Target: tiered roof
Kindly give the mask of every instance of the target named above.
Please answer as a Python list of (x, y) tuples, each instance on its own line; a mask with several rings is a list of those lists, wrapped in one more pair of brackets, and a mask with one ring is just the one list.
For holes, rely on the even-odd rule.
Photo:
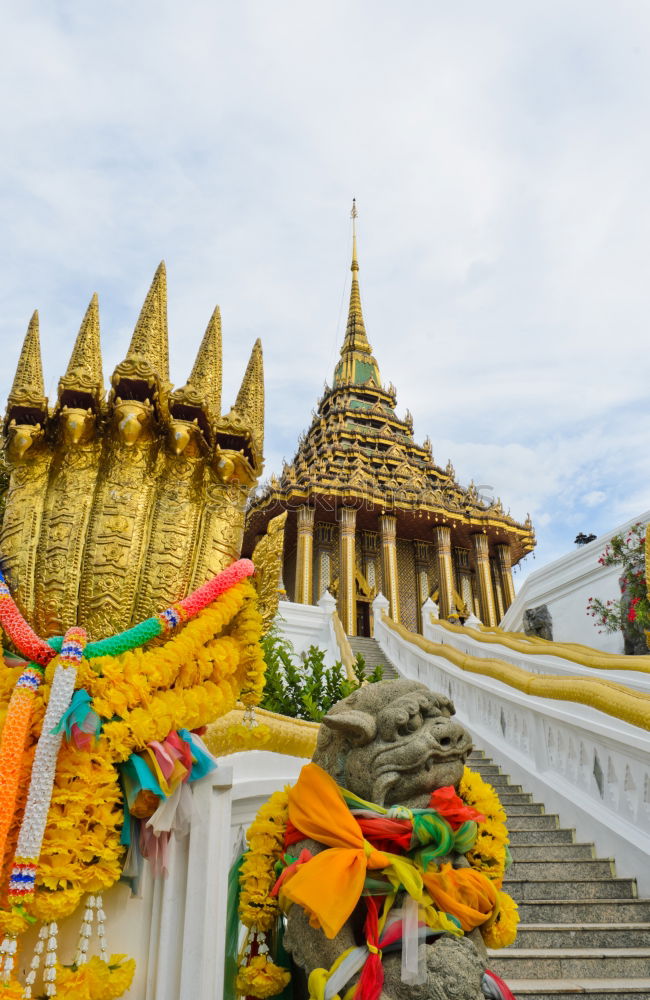
[(299, 438), (297, 453), (290, 464), (285, 464), (280, 477), (272, 476), (254, 502), (250, 515), (250, 527), (256, 534), (278, 509), (294, 509), (305, 502), (317, 508), (317, 520), (335, 521), (336, 509), (342, 505), (356, 506), (358, 527), (377, 529), (377, 513), (392, 513), (398, 516), (398, 534), (402, 537), (427, 538), (427, 526), (444, 523), (454, 527), (454, 545), (470, 545), (470, 534), (483, 529), (496, 541), (512, 543), (514, 563), (533, 548), (536, 539), (530, 518), (522, 525), (505, 512), (500, 500), (483, 500), (472, 483), (467, 489), (458, 484), (450, 461), (444, 469), (435, 463), (429, 438), (420, 445), (413, 439), (413, 419), (408, 410), (402, 419), (396, 415), (396, 394), (393, 385), (384, 386), (366, 334), (361, 305), (356, 237), (353, 233), (352, 282), (346, 334), (331, 386), (326, 385), (309, 430)]

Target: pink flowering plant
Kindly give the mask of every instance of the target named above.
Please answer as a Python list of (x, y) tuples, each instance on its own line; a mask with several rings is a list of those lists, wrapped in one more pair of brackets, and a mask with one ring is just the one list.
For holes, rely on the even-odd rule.
[(587, 612), (595, 619), (600, 632), (612, 632), (622, 631), (626, 636), (635, 633), (642, 638), (645, 630), (650, 629), (650, 603), (648, 599), (646, 577), (645, 554), (646, 526), (640, 522), (624, 533), (613, 536), (598, 561), (603, 566), (621, 565), (622, 569), (620, 579), (621, 599), (603, 601), (597, 598), (588, 598)]

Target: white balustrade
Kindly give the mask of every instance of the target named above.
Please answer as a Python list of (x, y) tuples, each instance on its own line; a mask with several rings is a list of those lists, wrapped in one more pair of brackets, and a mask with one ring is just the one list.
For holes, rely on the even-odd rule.
[(551, 674), (559, 676), (577, 676), (594, 679), (599, 678), (620, 683), (636, 690), (650, 693), (650, 675), (639, 671), (592, 668), (555, 655), (545, 654), (537, 649), (531, 644), (531, 652), (518, 652), (501, 643), (482, 640), (468, 632), (454, 632), (427, 617), (423, 617), (423, 633), (425, 638), (444, 645), (449, 645), (462, 652), (479, 658), (494, 658), (537, 674)]
[[(616, 859), (619, 875), (637, 878), (640, 893), (650, 895), (650, 733), (581, 704), (529, 696), (492, 678), (466, 672), (440, 655), (430, 654), (397, 634), (380, 615), (375, 615), (375, 637), (402, 677), (422, 682), (431, 689), (448, 695), (454, 702), (459, 719), (470, 729), (477, 747), (483, 749), (550, 812), (558, 812), (563, 826), (575, 827), (580, 841), (595, 842), (599, 855)], [(445, 642), (478, 656), (473, 650), (458, 644), (447, 630), (438, 629), (445, 634)], [(508, 662), (522, 663), (508, 650)], [(492, 651), (491, 655), (506, 660), (506, 656)]]

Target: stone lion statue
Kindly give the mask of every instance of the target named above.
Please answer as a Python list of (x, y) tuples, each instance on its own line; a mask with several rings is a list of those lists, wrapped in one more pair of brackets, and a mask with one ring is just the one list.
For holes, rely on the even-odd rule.
[[(448, 786), (458, 787), (472, 744), (471, 735), (453, 718), (455, 710), (451, 701), (416, 682), (399, 680), (366, 685), (335, 705), (323, 720), (313, 760), (341, 786), (362, 799), (383, 807), (402, 806), (417, 810), (428, 806), (432, 791)], [(404, 983), (401, 977), (401, 950), (383, 954), (384, 983), (381, 1000), (485, 1000), (481, 986), (487, 955), (477, 929), (461, 939), (444, 933), (426, 944), (426, 981), (420, 984)], [(342, 951), (363, 943), (364, 906), (360, 901), (346, 925), (329, 941), (320, 929), (313, 929), (304, 910), (296, 904), (288, 910), (285, 945), (298, 969), (304, 973), (303, 988), (312, 969), (330, 968)], [(297, 851), (305, 848), (314, 854), (325, 849), (325, 845), (306, 839), (297, 844)], [(467, 867), (466, 857), (455, 854), (439, 860), (450, 861), (454, 867)], [(403, 891), (394, 904), (399, 907)], [(301, 973), (294, 976), (298, 987)]]

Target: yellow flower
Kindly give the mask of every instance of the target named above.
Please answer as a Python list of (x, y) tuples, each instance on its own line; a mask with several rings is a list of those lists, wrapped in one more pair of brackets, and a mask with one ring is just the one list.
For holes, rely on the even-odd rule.
[(498, 892), (498, 911), (497, 916), (493, 923), (485, 929), (481, 929), (484, 942), (487, 947), (497, 949), (510, 946), (515, 941), (519, 920), (518, 905), (506, 892)]
[(79, 968), (57, 965), (57, 997), (66, 1000), (115, 1000), (123, 995), (130, 987), (135, 971), (135, 960), (124, 961), (125, 955), (112, 955), (108, 963), (95, 956)]
[(497, 794), (492, 786), (485, 782), (479, 774), (465, 767), (459, 790), (459, 794), (466, 804), (481, 812), (486, 818), (478, 823), (476, 844), (466, 855), (471, 865), (483, 873), (499, 887), (502, 883), (506, 864), (506, 847), (509, 842), (506, 824), (506, 816)]
[(31, 914), (43, 922), (60, 921), (75, 911), (84, 892), (79, 888), (68, 889), (51, 892), (43, 888), (35, 894), (35, 898), (30, 905)]
[(19, 1000), (23, 995), (24, 988), (22, 984), (12, 979), (8, 984), (0, 984), (0, 1000)]
[(277, 995), (286, 987), (291, 978), (289, 973), (269, 960), (265, 956), (257, 955), (251, 959), (246, 966), (240, 967), (235, 986), (237, 991), (243, 995), (262, 999)]
[(17, 935), (21, 934), (29, 928), (29, 921), (22, 916), (11, 911), (0, 911), (0, 924), (3, 934), (13, 935)]

